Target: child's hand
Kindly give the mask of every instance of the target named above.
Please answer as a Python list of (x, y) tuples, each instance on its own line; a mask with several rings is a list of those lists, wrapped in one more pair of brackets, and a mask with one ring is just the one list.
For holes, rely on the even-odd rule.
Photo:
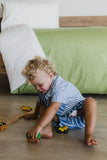
[(34, 127), (29, 131), (28, 135), (30, 138), (31, 136), (33, 141), (37, 139), (38, 132), (39, 133), (41, 133), (39, 132), (43, 129), (38, 126), (36, 126)]
[(27, 120), (31, 119), (32, 120), (37, 119), (37, 115), (34, 113), (28, 113), (30, 114), (26, 114), (24, 117), (24, 119), (28, 119)]

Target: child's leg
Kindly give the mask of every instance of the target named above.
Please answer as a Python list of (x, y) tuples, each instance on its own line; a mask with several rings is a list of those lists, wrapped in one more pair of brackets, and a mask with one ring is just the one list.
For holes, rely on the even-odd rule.
[[(52, 123), (50, 121), (42, 130), (40, 133), (41, 135), (41, 137), (46, 138), (51, 138), (53, 136), (52, 127)], [(39, 113), (40, 117), (43, 115), (46, 110), (46, 106), (44, 105), (43, 104), (40, 108)]]
[(94, 99), (90, 97), (91, 98), (86, 98), (83, 104), (83, 109), (81, 111), (82, 114), (84, 114), (85, 120), (85, 134), (84, 139), (85, 137), (85, 143), (90, 146), (91, 145), (97, 145), (97, 143), (93, 137), (94, 130), (96, 122), (97, 114), (97, 105), (95, 99)]

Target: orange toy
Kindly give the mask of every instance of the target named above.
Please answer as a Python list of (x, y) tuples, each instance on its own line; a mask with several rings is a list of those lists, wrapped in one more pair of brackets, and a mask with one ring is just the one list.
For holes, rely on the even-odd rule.
[(7, 128), (6, 122), (1, 121), (0, 124), (0, 130), (2, 131), (6, 128)]

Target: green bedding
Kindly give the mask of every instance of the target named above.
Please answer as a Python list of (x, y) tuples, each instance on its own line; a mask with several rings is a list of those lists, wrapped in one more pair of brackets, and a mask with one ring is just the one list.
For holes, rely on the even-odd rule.
[[(75, 85), (80, 91), (82, 93), (91, 93), (96, 94), (94, 93), (103, 94), (107, 94), (107, 27), (82, 27), (78, 28), (74, 27), (76, 28), (71, 28), (49, 29), (38, 29), (40, 30), (35, 29), (34, 32), (35, 32), (42, 47), (46, 55), (52, 57), (57, 69), (59, 75), (63, 77), (64, 79), (69, 81)], [(35, 89), (33, 88), (31, 93), (35, 93)], [(21, 95), (20, 87), (16, 93), (20, 92)], [(21, 92), (24, 93), (24, 91)]]

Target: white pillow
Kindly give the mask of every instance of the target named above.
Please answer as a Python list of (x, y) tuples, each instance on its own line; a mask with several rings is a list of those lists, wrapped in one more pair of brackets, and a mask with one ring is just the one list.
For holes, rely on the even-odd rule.
[(3, 7), (3, 17), (1, 25), (1, 28), (2, 30), (7, 27), (19, 24), (26, 24), (30, 26), (32, 28), (59, 28), (59, 4), (60, 0), (48, 0), (43, 2), (39, 1), (35, 2), (6, 2), (2, 3)]
[(11, 93), (17, 89), (22, 85), (26, 83), (26, 78), (22, 76), (21, 71), (23, 70), (25, 66), (27, 61), (35, 57), (36, 56), (40, 56), (44, 58), (45, 58), (45, 55), (34, 32), (33, 31), (29, 26), (25, 25), (15, 25), (17, 26), (12, 26), (5, 29), (0, 33), (0, 50), (5, 66), (9, 81), (11, 92)]

